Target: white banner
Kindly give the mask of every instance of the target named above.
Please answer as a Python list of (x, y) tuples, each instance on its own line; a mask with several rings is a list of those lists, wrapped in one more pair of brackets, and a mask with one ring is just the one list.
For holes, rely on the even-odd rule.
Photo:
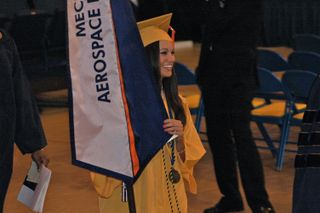
[(68, 0), (69, 61), (72, 87), (73, 113), (73, 129), (76, 160), (99, 167), (99, 168), (106, 169), (131, 177), (133, 176), (133, 167), (131, 162), (130, 146), (128, 134), (128, 127), (126, 117), (126, 104), (122, 93), (121, 74), (117, 52), (117, 48), (110, 4), (110, 0)]

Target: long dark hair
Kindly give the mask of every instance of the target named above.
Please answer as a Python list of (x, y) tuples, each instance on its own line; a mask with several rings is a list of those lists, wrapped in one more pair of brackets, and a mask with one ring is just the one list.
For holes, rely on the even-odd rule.
[(168, 107), (172, 109), (174, 113), (175, 117), (175, 119), (180, 120), (185, 126), (186, 122), (186, 118), (182, 102), (178, 94), (178, 91), (176, 75), (173, 69), (172, 76), (167, 78), (163, 78), (161, 83), (161, 77), (159, 63), (160, 63), (159, 58), (160, 51), (159, 42), (155, 42), (145, 47), (146, 51), (151, 63), (153, 72), (156, 80), (158, 83), (159, 94), (162, 86), (164, 91), (168, 105)]

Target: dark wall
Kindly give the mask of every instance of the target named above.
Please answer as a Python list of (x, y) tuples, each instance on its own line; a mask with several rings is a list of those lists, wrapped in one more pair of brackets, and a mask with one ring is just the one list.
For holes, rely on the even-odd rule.
[(293, 35), (298, 34), (308, 33), (313, 34), (320, 35), (320, 0), (264, 0), (264, 37), (264, 41), (265, 45), (269, 46), (286, 45), (290, 46), (293, 42)]
[[(290, 45), (292, 42), (292, 35), (299, 33), (311, 33), (320, 35), (320, 0), (264, 0), (263, 34), (262, 36), (264, 45), (270, 46), (283, 45)], [(201, 22), (196, 12), (200, 3), (205, 0), (139, 0), (142, 8), (142, 11), (139, 18), (141, 20), (169, 12), (173, 12), (172, 26), (177, 30), (177, 40), (191, 39), (194, 40), (199, 41), (201, 36)], [(0, 14), (6, 14), (10, 16), (14, 15), (17, 12), (28, 8), (27, 0), (0, 0)], [(34, 0), (37, 9), (44, 10), (51, 12), (57, 8), (61, 9), (65, 8), (67, 0)]]
[[(263, 22), (261, 38), (262, 45), (269, 46), (280, 46), (284, 45), (291, 46), (293, 43), (293, 36), (296, 34), (308, 33), (313, 34), (320, 35), (320, 0), (263, 0)], [(202, 8), (201, 4), (207, 0), (139, 0), (142, 8), (140, 20), (156, 16), (168, 12), (173, 12), (172, 26), (177, 30), (177, 40), (191, 39), (197, 41), (201, 41), (201, 33), (203, 25), (203, 21), (200, 20), (201, 12), (204, 8), (200, 10)], [(200, 15), (196, 13), (200, 11)]]
[[(0, 0), (0, 14), (5, 14), (11, 16), (15, 14), (17, 12), (23, 10), (28, 9), (28, 7), (27, 0)], [(36, 8), (41, 10), (45, 10), (49, 12), (53, 12), (56, 8), (62, 9), (65, 8), (66, 0), (34, 0), (34, 2), (36, 6)]]
[(199, 41), (201, 36), (201, 24), (196, 15), (198, 10), (200, 9), (199, 3), (204, 0), (139, 0), (140, 7), (138, 11), (138, 15), (137, 20), (143, 20), (157, 16), (162, 15), (166, 13), (172, 12), (173, 14), (171, 25), (177, 32), (176, 37), (177, 40), (186, 40), (190, 39), (194, 40)]

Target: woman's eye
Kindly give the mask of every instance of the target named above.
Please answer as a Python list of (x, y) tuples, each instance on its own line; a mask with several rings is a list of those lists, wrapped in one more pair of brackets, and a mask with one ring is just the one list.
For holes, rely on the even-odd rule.
[(167, 54), (167, 51), (164, 51), (160, 52), (160, 54), (165, 55)]

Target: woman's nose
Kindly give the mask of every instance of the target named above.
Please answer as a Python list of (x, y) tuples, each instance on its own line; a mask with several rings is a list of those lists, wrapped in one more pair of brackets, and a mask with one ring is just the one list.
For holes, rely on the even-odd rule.
[(168, 60), (171, 61), (175, 61), (175, 55), (173, 54), (169, 54)]

